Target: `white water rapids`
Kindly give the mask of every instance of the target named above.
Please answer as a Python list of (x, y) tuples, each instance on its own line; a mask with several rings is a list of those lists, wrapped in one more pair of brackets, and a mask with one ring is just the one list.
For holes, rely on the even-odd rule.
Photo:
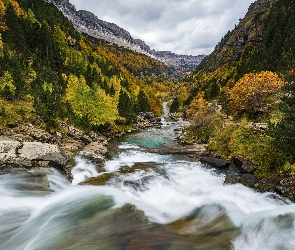
[[(173, 139), (173, 130), (177, 124), (167, 125), (163, 128), (146, 131), (131, 135), (118, 145), (118, 151), (112, 160), (107, 161), (103, 171), (99, 171), (96, 165), (82, 156), (76, 157), (76, 166), (73, 170), (74, 180), (71, 184), (57, 170), (51, 170), (51, 173), (22, 172), (0, 175), (0, 249), (6, 250), (65, 249), (224, 249), (249, 250), (287, 250), (295, 249), (295, 205), (270, 193), (259, 193), (240, 184), (230, 185), (223, 185), (225, 175), (217, 173), (214, 169), (197, 162), (191, 162), (187, 159), (175, 156), (147, 153), (143, 147), (154, 143), (153, 138), (162, 138), (157, 143), (164, 145)], [(110, 175), (102, 186), (78, 185), (82, 182), (92, 177), (100, 178), (106, 175)], [(129, 208), (126, 204), (131, 204)]]

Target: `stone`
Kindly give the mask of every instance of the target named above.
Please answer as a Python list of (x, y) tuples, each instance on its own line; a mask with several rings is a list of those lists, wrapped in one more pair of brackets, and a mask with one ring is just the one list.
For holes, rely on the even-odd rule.
[(40, 167), (45, 166), (43, 167), (48, 167), (50, 164), (57, 165), (64, 167), (66, 166), (69, 159), (68, 157), (58, 146), (50, 144), (38, 142), (26, 142), (22, 143), (17, 141), (13, 141), (0, 141), (0, 164), (5, 165), (9, 164), (27, 167), (31, 167), (35, 166)]
[(206, 164), (211, 165), (213, 167), (222, 169), (227, 168), (231, 165), (230, 161), (223, 159), (210, 156), (203, 156), (200, 158), (200, 162)]
[(232, 162), (238, 166), (241, 172), (241, 173), (246, 174), (252, 174), (256, 171), (257, 167), (252, 163), (250, 161), (246, 161), (243, 157), (235, 156), (232, 157)]
[(93, 153), (99, 155), (106, 156), (108, 153), (108, 149), (100, 143), (98, 142), (91, 142), (90, 144), (86, 145), (83, 149), (83, 151)]
[(259, 182), (259, 178), (251, 174), (242, 174), (240, 178), (240, 180), (241, 182), (246, 184), (248, 186), (253, 186)]
[(14, 164), (18, 156), (17, 151), (17, 149), (21, 147), (22, 144), (20, 142), (16, 141), (2, 140), (4, 141), (0, 141), (0, 164)]
[(50, 144), (38, 142), (24, 142), (22, 148), (21, 147), (18, 151), (19, 157), (19, 162), (21, 163), (28, 160), (31, 161), (48, 161), (54, 164), (56, 164), (62, 166), (66, 166), (69, 159), (68, 157), (58, 146)]
[(224, 184), (234, 184), (239, 183), (239, 177), (236, 175), (231, 173), (227, 173), (229, 174), (226, 174), (226, 178), (225, 179)]

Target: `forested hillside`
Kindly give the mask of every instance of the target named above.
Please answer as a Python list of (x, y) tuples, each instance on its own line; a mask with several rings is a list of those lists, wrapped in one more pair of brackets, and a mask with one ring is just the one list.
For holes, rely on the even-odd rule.
[(74, 29), (72, 25), (54, 5), (41, 0), (0, 0), (0, 102), (1, 122), (2, 126), (12, 126), (17, 123), (26, 122), (40, 123), (48, 127), (57, 127), (60, 121), (65, 121), (84, 128), (98, 129), (100, 125), (129, 123), (139, 111), (152, 111), (159, 115), (162, 111), (162, 99), (174, 83), (167, 78), (171, 73), (171, 68), (150, 58), (148, 60), (142, 55), (108, 44), (103, 44), (85, 37)]
[(294, 80), (294, 74), (293, 70), (294, 66), (295, 29), (293, 24), (295, 20), (294, 11), (295, 13), (294, 1), (276, 0), (258, 0), (251, 5), (246, 15), (239, 23), (234, 30), (228, 32), (222, 39), (215, 49), (196, 69), (193, 73), (186, 78), (184, 82), (188, 83), (187, 85), (195, 88), (195, 93), (204, 91), (208, 99), (217, 97), (224, 86), (231, 86), (246, 74), (254, 72), (269, 71), (275, 72), (288, 81)]
[[(295, 171), (295, 165), (291, 165), (295, 160), (294, 146), (295, 140), (295, 121), (294, 117), (295, 103), (295, 88), (294, 84), (295, 76), (294, 68), (295, 64), (295, 2), (284, 0), (258, 0), (250, 6), (247, 14), (234, 29), (225, 35), (212, 53), (180, 84), (174, 93), (175, 97), (171, 107), (171, 111), (185, 111), (187, 117), (194, 125), (188, 132), (191, 142), (208, 143), (209, 149), (225, 158), (230, 158), (236, 155), (242, 156), (259, 167), (255, 174), (261, 178), (276, 173), (294, 175)], [(215, 110), (220, 110), (216, 114)]]

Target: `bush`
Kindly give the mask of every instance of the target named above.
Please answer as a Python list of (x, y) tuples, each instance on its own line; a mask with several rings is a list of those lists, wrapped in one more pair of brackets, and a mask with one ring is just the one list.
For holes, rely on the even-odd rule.
[(223, 157), (228, 159), (235, 155), (244, 157), (245, 159), (250, 161), (258, 167), (257, 171), (254, 174), (258, 177), (266, 177), (279, 170), (283, 167), (286, 161), (288, 160), (285, 154), (276, 148), (273, 143), (274, 138), (267, 135), (248, 126), (248, 121), (244, 120), (241, 124), (235, 127), (235, 125), (231, 125), (227, 127), (222, 130), (217, 132), (211, 136), (209, 144), (209, 149), (217, 153)]

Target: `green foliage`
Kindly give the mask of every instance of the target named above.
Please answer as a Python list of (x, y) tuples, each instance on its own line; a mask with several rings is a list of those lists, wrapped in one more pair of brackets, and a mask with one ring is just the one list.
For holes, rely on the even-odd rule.
[(12, 99), (13, 98), (15, 94), (16, 88), (14, 84), (14, 81), (11, 75), (7, 70), (2, 77), (0, 79), (0, 95), (5, 98), (10, 99)]
[(295, 145), (295, 83), (293, 82), (285, 87), (286, 94), (284, 96), (281, 100), (278, 105), (278, 109), (281, 115), (280, 115), (279, 119), (271, 121), (269, 125), (270, 129), (270, 135), (275, 138), (274, 143), (276, 147), (280, 149), (293, 158), (293, 161), (295, 161), (295, 148), (292, 146)]
[[(0, 91), (1, 99), (12, 100), (9, 107), (23, 100), (27, 95), (31, 96), (30, 104), (34, 111), (28, 113), (33, 113), (49, 127), (57, 126), (62, 119), (88, 129), (97, 129), (102, 125), (114, 124), (117, 119), (125, 118), (126, 123), (130, 123), (138, 111), (154, 111), (161, 115), (161, 104), (164, 97), (169, 93), (169, 89), (174, 83), (163, 77), (168, 71), (174, 71), (164, 64), (148, 57), (106, 42), (92, 38), (86, 39), (73, 27), (71, 22), (52, 4), (42, 0), (0, 0)], [(6, 102), (2, 101), (0, 108), (3, 114), (9, 114), (19, 120), (16, 116), (11, 115), (10, 108), (3, 106)], [(4, 115), (5, 119), (9, 119), (8, 115)], [(3, 125), (8, 123), (2, 120)]]
[(178, 112), (179, 106), (180, 108), (180, 103), (177, 97), (176, 96), (173, 100), (173, 102), (171, 104), (170, 109), (170, 113), (174, 113)]
[(132, 98), (125, 89), (121, 89), (119, 96), (118, 111), (120, 116), (126, 118), (127, 122), (131, 122), (135, 115), (134, 110), (134, 102)]
[(150, 110), (150, 104), (148, 98), (146, 94), (143, 90), (140, 90), (140, 91), (137, 98), (138, 111), (141, 112), (149, 112)]
[(111, 98), (107, 96), (103, 90), (98, 87), (95, 91), (89, 88), (86, 83), (84, 76), (79, 78), (73, 75), (70, 75), (67, 81), (68, 83), (65, 96), (65, 100), (69, 105), (75, 117), (80, 120), (85, 119), (92, 125), (97, 126), (102, 125), (108, 123), (113, 123), (117, 119), (117, 115), (116, 104), (113, 103)]
[(254, 163), (258, 168), (254, 175), (262, 178), (270, 175), (281, 169), (285, 163), (288, 159), (286, 155), (281, 151), (275, 147), (273, 143), (275, 139), (261, 132), (256, 130), (249, 126), (246, 120), (236, 127), (235, 125), (230, 125), (224, 129), (213, 134), (211, 138), (210, 137), (209, 149), (214, 151), (226, 158), (230, 158), (233, 156), (242, 156), (246, 159)]
[(11, 124), (15, 124), (32, 121), (35, 117), (35, 115), (33, 105), (33, 99), (32, 97), (28, 95), (21, 99), (15, 100), (10, 100), (4, 99), (0, 97), (0, 120), (1, 126), (7, 126)]

